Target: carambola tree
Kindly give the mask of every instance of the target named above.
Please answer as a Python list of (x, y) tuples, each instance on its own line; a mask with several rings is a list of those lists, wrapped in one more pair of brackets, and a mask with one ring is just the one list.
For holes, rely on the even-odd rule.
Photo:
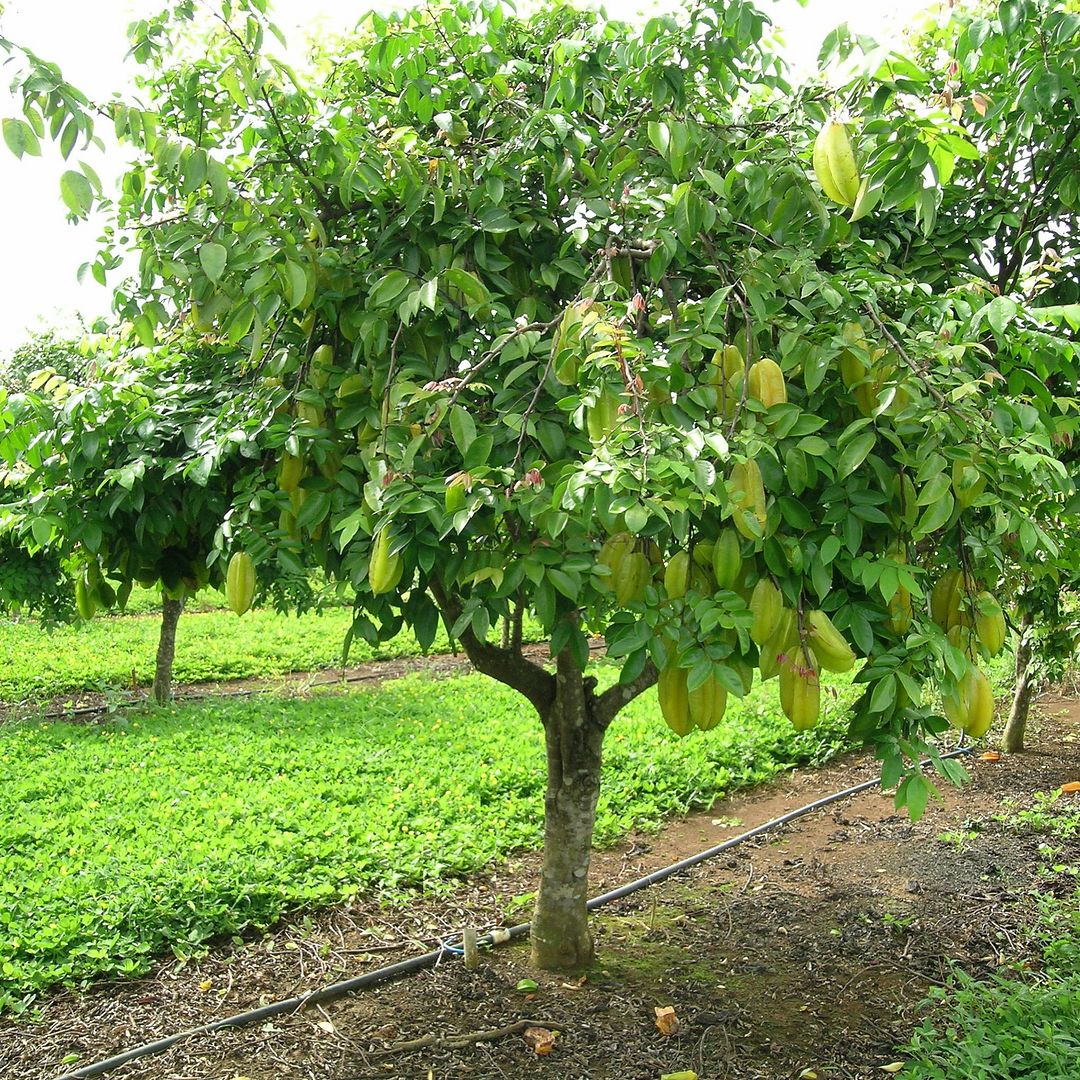
[[(543, 967), (575, 967), (593, 955), (585, 904), (603, 738), (622, 707), (658, 682), (665, 719), (680, 734), (709, 726), (758, 677), (778, 676), (781, 705), (799, 728), (817, 719), (820, 670), (861, 666), (852, 734), (876, 745), (899, 804), (919, 814), (931, 788), (914, 764), (926, 752), (950, 778), (960, 771), (925, 739), (947, 727), (930, 686), (940, 687), (948, 720), (976, 735), (986, 730), (991, 705), (981, 657), (1002, 647), (1005, 617), (989, 591), (1007, 563), (1057, 549), (1051, 530), (1025, 516), (1033, 492), (1063, 498), (1070, 485), (1051, 442), (1062, 410), (1001, 389), (993, 345), (1010, 331), (967, 250), (927, 258), (957, 162), (985, 154), (924, 65), (889, 56), (835, 96), (822, 85), (792, 88), (767, 36), (768, 22), (749, 2), (701, 3), (637, 26), (558, 4), (524, 17), (498, 1), (425, 6), (394, 17), (367, 15), (352, 34), (320, 45), (303, 73), (283, 63), (262, 0), (234, 0), (203, 9), (187, 1), (132, 27), (133, 55), (142, 66), (140, 101), (89, 102), (38, 57), (22, 51), (24, 116), (8, 121), (9, 145), (31, 153), (48, 130), (68, 156), (105, 121), (135, 156), (115, 199), (100, 194), (92, 170), (72, 165), (61, 191), (74, 216), (103, 204), (114, 222), (91, 272), (103, 280), (119, 263), (120, 237), (134, 237), (141, 254), (137, 277), (116, 287), (116, 312), (142, 340), (167, 339), (190, 326), (247, 354), (247, 390), (220, 418), (219, 433), (262, 425), (276, 454), (265, 486), (242, 509), (258, 560), (322, 569), (356, 593), (355, 633), (374, 641), (409, 626), (429, 644), (441, 618), (479, 670), (519, 691), (539, 715), (547, 745), (545, 852), (532, 936), (534, 960)], [(522, 653), (520, 626), (529, 612), (549, 635), (553, 670)], [(589, 634), (604, 634), (610, 664), (592, 670)], [(490, 630), (504, 618), (513, 629), (500, 644)]]
[[(186, 599), (205, 586), (223, 584), (235, 505), (243, 505), (243, 492), (261, 478), (264, 468), (257, 430), (219, 433), (220, 418), (236, 396), (236, 386), (229, 383), (233, 354), (189, 336), (175, 336), (169, 347), (124, 349), (120, 342), (101, 336), (86, 339), (83, 373), (64, 374), (51, 367), (28, 373), (26, 390), (0, 399), (6, 434), (0, 441), (0, 463), (6, 463), (8, 482), (0, 490), (0, 532), (10, 550), (0, 574), (0, 602), (28, 607), (27, 588), (4, 588), (4, 572), (21, 579), (35, 567), (42, 598), (63, 594), (68, 603), (29, 604), (47, 617), (88, 620), (100, 611), (123, 610), (134, 584), (161, 589), (163, 612), (151, 695), (160, 704), (170, 700), (177, 625)], [(78, 356), (77, 342), (68, 351)]]

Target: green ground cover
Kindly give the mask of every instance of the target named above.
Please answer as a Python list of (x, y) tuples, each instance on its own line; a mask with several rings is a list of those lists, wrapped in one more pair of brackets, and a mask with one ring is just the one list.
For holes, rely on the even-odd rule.
[[(381, 892), (391, 898), (413, 888), (436, 890), (512, 850), (539, 846), (543, 811), (543, 752), (540, 725), (514, 694), (478, 675), (435, 681), (417, 676), (362, 692), (286, 701), (274, 696), (134, 713), (100, 726), (14, 721), (0, 731), (0, 964), (0, 1007), (17, 1007), (36, 991), (109, 973), (138, 973), (169, 947), (190, 951), (210, 936), (269, 923), (289, 909), (331, 903), (359, 892)], [(817, 729), (797, 735), (777, 708), (775, 681), (732, 706), (719, 729), (677, 741), (662, 723), (654, 694), (644, 695), (619, 717), (609, 734), (597, 837), (607, 844), (635, 825), (654, 826), (667, 814), (708, 805), (722, 791), (768, 778), (795, 763), (824, 759), (838, 748), (852, 689), (842, 680), (836, 697), (825, 693), (825, 716)]]
[(911, 1080), (1056, 1080), (1080, 1076), (1080, 890), (1061, 889), (1061, 882), (1080, 878), (1080, 855), (1075, 842), (1080, 833), (1080, 803), (1057, 792), (1037, 795), (1032, 806), (1005, 817), (1014, 828), (1034, 830), (1047, 838), (1041, 849), (1049, 888), (1039, 896), (1039, 919), (1031, 929), (1032, 949), (1039, 961), (1033, 968), (1007, 969), (988, 978), (975, 979), (957, 969), (947, 987), (933, 992), (927, 1004), (931, 1011), (902, 1051), (910, 1059), (900, 1075)]

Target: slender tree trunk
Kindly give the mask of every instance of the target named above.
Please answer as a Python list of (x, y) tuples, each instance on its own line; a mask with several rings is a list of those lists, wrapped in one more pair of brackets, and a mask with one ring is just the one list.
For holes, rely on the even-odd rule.
[(1003, 735), (1003, 750), (1008, 753), (1018, 753), (1024, 750), (1026, 728), (1035, 687), (1031, 666), (1034, 625), (1034, 612), (1030, 609), (1024, 608), (1021, 619), (1020, 632), (1015, 661), (1015, 671), (1016, 679), (1013, 700), (1009, 717)]
[[(555, 675), (521, 654), (521, 624), (524, 602), (515, 608), (508, 649), (477, 638), (469, 626), (460, 632), (460, 639), (476, 669), (518, 691), (532, 704), (544, 725), (547, 757), (544, 860), (531, 931), (533, 964), (549, 970), (572, 970), (588, 964), (593, 958), (593, 942), (587, 922), (588, 875), (600, 779), (601, 751), (605, 731), (622, 708), (657, 682), (658, 672), (650, 660), (635, 679), (595, 694), (596, 680), (579, 669), (567, 647), (555, 657)], [(427, 583), (449, 629), (458, 622), (463, 602), (434, 576)], [(577, 621), (576, 612), (563, 617)]]
[(557, 687), (555, 700), (543, 718), (546, 739), (547, 771), (543, 867), (531, 931), (532, 959), (536, 966), (551, 970), (573, 970), (589, 964), (594, 956), (586, 906), (592, 841), (600, 784), (601, 750), (605, 727), (594, 718), (590, 686), (565, 654), (557, 658)]
[(183, 599), (176, 600), (163, 597), (162, 606), (162, 618), (156, 659), (155, 674), (152, 689), (152, 697), (160, 705), (168, 704), (172, 696), (172, 672), (175, 654), (176, 632), (178, 621), (184, 606)]

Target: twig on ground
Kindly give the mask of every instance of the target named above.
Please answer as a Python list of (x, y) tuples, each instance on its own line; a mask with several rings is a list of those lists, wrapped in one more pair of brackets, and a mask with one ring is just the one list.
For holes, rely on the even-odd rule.
[(476, 1032), (461, 1036), (447, 1037), (430, 1034), (411, 1040), (395, 1043), (376, 1053), (384, 1054), (403, 1053), (431, 1047), (438, 1047), (448, 1049), (463, 1049), (479, 1042), (491, 1042), (512, 1035), (524, 1032), (529, 1027), (540, 1027), (554, 1030), (562, 1027), (546, 1021), (526, 1020), (519, 1020), (504, 1027)]

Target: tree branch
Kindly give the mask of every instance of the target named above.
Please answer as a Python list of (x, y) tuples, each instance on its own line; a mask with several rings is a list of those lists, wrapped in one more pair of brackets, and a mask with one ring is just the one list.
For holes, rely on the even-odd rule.
[[(554, 676), (513, 649), (504, 649), (476, 636), (471, 627), (467, 627), (457, 636), (475, 669), (510, 687), (525, 696), (543, 718), (555, 698), (556, 681)], [(449, 632), (462, 613), (462, 605), (460, 598), (448, 591), (436, 577), (428, 579), (428, 586), (439, 608)]]
[(596, 697), (593, 707), (593, 715), (595, 722), (606, 729), (625, 706), (656, 684), (660, 673), (650, 659), (638, 677), (625, 685), (617, 683)]
[(525, 604), (523, 591), (519, 589), (511, 618), (510, 628), (511, 632), (510, 649), (518, 655), (522, 653), (523, 619)]
[[(1074, 121), (1066, 131), (1062, 146), (1054, 152), (1056, 160), (1049, 164), (1040, 178), (1035, 183), (1016, 230), (1011, 252), (1009, 259), (1000, 265), (997, 284), (1001, 294), (1011, 291), (1023, 266), (1023, 258), (1027, 251), (1026, 237), (1037, 232), (1042, 223), (1038, 221), (1032, 221), (1032, 216), (1056, 172), (1056, 164), (1064, 158), (1067, 151), (1080, 134), (1080, 122)], [(1031, 153), (1031, 172), (1035, 175), (1036, 155)]]
[(914, 375), (921, 381), (925, 388), (938, 405), (947, 411), (956, 413), (955, 407), (929, 379), (916, 363), (906, 352), (898, 340), (889, 330), (877, 312), (872, 303), (868, 302), (865, 308), (871, 319), (896, 352), (899, 357)]

